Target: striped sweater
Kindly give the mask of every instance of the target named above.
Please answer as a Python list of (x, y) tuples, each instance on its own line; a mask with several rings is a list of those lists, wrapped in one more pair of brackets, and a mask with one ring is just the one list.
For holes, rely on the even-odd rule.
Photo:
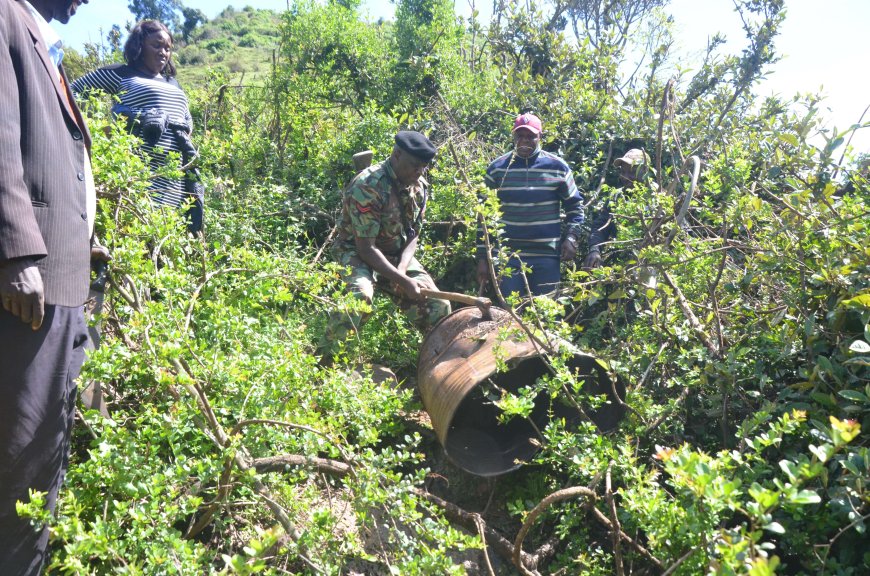
[[(512, 252), (518, 251), (526, 255), (559, 257), (562, 232), (561, 210), (565, 215), (566, 233), (579, 237), (581, 224), (584, 218), (582, 196), (575, 184), (571, 170), (564, 160), (552, 153), (541, 150), (526, 159), (515, 156), (513, 152), (502, 155), (490, 164), (486, 171), (485, 182), (489, 188), (497, 190), (501, 211), (501, 222), (503, 229), (502, 242)], [(477, 253), (479, 259), (485, 255), (485, 244), (480, 230), (478, 234)]]
[[(192, 130), (192, 120), (186, 95), (174, 78), (150, 77), (127, 65), (111, 65), (96, 70), (85, 75), (72, 83), (72, 89), (77, 96), (87, 96), (90, 91), (98, 90), (119, 97), (120, 105), (139, 111), (155, 108), (164, 112), (170, 117), (186, 125)], [(178, 206), (187, 198), (184, 186), (184, 179), (171, 179), (163, 177), (152, 177), (150, 186), (153, 200), (158, 204)], [(172, 131), (166, 129), (155, 146), (143, 141), (142, 148), (147, 155), (151, 169), (155, 170), (168, 164), (168, 153), (173, 152), (181, 155), (181, 150)]]

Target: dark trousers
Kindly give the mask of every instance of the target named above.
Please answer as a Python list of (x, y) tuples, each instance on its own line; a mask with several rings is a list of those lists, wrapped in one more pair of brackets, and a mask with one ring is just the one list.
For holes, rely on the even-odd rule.
[(526, 276), (532, 296), (539, 296), (555, 292), (559, 288), (560, 278), (560, 261), (558, 256), (512, 256), (506, 265), (512, 269), (512, 273), (501, 280), (499, 288), (505, 298), (515, 291), (522, 297), (530, 296), (526, 288), (521, 269), (524, 263), (530, 270)]
[(43, 325), (36, 331), (8, 312), (0, 308), (0, 576), (39, 575), (45, 558), (49, 531), (44, 527), (33, 528), (28, 519), (20, 519), (16, 512), (15, 501), (29, 502), (28, 489), (47, 493), (48, 508), (53, 512), (59, 488), (68, 464), (71, 431), (75, 412), (76, 382), (83, 360), (87, 334), (82, 307), (46, 306)]
[(187, 222), (187, 229), (191, 234), (195, 234), (203, 230), (204, 203), (203, 198), (196, 196), (185, 212), (185, 218)]

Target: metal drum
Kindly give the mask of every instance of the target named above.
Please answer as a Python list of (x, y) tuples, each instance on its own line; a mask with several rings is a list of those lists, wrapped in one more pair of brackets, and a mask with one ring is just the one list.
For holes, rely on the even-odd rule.
[[(514, 393), (548, 373), (548, 366), (521, 328), (505, 310), (492, 307), (490, 317), (484, 316), (477, 307), (460, 308), (440, 321), (425, 338), (420, 352), (418, 366), (418, 384), (423, 402), (438, 438), (449, 458), (462, 469), (479, 476), (496, 476), (514, 470), (532, 458), (539, 449), (538, 431), (545, 428), (552, 412), (572, 420), (580, 417), (579, 410), (551, 403), (548, 393), (539, 394), (529, 419), (513, 418), (506, 423), (499, 421), (500, 409), (493, 403), (492, 392), (504, 390)], [(611, 378), (592, 356), (576, 352), (568, 363), (585, 394), (605, 395), (609, 400), (595, 410), (583, 405), (584, 411), (602, 431), (613, 429), (625, 413), (623, 383)], [(502, 358), (509, 368), (505, 371), (497, 372), (497, 358)]]

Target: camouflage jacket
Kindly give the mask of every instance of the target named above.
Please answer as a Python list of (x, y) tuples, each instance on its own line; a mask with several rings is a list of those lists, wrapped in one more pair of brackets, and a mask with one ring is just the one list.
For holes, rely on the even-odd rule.
[(338, 237), (334, 250), (338, 257), (356, 254), (355, 238), (375, 238), (375, 247), (387, 256), (398, 256), (409, 240), (419, 232), (425, 207), (426, 183), (422, 178), (408, 188), (400, 188), (388, 160), (365, 169), (356, 176), (343, 192), (342, 209)]

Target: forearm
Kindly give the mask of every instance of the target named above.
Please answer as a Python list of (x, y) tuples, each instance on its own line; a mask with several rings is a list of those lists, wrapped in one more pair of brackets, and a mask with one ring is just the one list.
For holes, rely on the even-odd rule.
[(357, 243), (357, 252), (361, 260), (372, 268), (372, 270), (388, 280), (399, 283), (405, 281), (407, 277), (395, 266), (391, 262), (383, 253), (383, 252), (374, 246), (366, 243)]
[(593, 222), (588, 241), (588, 245), (590, 250), (596, 249), (600, 250), (602, 244), (615, 237), (616, 234), (615, 225), (609, 212), (605, 218), (598, 218)]
[(117, 95), (120, 91), (120, 77), (113, 71), (101, 68), (91, 72), (73, 81), (70, 87), (74, 93), (77, 99), (90, 97), (95, 92), (102, 92), (108, 95)]
[(566, 177), (565, 188), (561, 194), (562, 200), (562, 208), (565, 214), (566, 236), (580, 237), (582, 224), (584, 223), (584, 217), (583, 196), (575, 184), (570, 171)]
[(566, 237), (574, 237), (575, 239), (579, 239), (582, 233), (582, 225), (584, 221), (582, 206), (574, 209), (573, 211), (566, 213), (565, 225), (566, 231), (565, 233)]
[(403, 249), (400, 255), (397, 268), (400, 273), (405, 275), (409, 266), (414, 257), (418, 242), (418, 238), (414, 237)]

